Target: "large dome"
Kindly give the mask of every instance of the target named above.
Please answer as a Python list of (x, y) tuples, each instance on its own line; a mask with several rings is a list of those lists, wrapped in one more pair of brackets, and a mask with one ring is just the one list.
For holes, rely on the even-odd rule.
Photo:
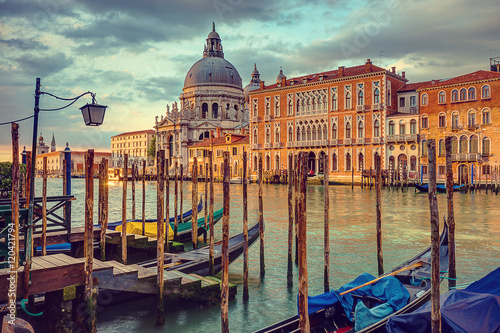
[(213, 57), (209, 56), (201, 59), (191, 67), (186, 76), (184, 84), (184, 88), (201, 85), (211, 85), (218, 84), (232, 86), (242, 89), (242, 80), (238, 72), (232, 64), (223, 58), (219, 57)]

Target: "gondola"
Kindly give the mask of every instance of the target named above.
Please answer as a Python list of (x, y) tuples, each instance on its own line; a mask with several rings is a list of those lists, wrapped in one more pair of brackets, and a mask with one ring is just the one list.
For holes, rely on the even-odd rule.
[[(191, 209), (181, 214), (178, 215), (178, 223), (183, 223), (187, 222), (191, 219), (192, 215), (192, 209)], [(117, 226), (122, 225), (122, 221), (117, 221), (109, 223), (108, 224), (108, 229), (109, 229), (114, 231)], [(202, 198), (200, 198), (200, 201), (198, 207), (198, 212), (202, 211), (203, 203)], [(126, 221), (129, 222), (142, 222), (142, 219), (130, 219)], [(174, 223), (175, 221), (175, 217), (176, 216), (168, 218), (170, 223)], [(156, 219), (146, 219), (145, 222), (155, 222), (158, 220)]]
[[(424, 192), (427, 193), (428, 191), (428, 184), (415, 184), (415, 186), (420, 192)], [(446, 193), (446, 185), (444, 184), (437, 184), (436, 187), (438, 193)], [(454, 185), (453, 187), (453, 191), (459, 191), (463, 189), (464, 185)]]
[[(170, 254), (166, 255), (165, 264), (167, 266), (166, 270), (174, 270), (182, 272), (186, 274), (196, 274), (201, 276), (205, 276), (209, 275), (209, 245), (201, 248), (178, 254)], [(228, 247), (229, 263), (233, 262), (243, 253), (244, 247), (244, 235), (242, 233), (229, 238)], [(222, 241), (218, 241), (214, 247), (214, 274), (217, 274), (221, 270), (222, 256)], [(249, 248), (260, 236), (259, 225), (258, 223), (248, 230), (248, 244)], [(139, 263), (140, 266), (147, 268), (156, 267), (157, 262), (156, 259)]]
[[(169, 231), (169, 239), (174, 240), (178, 242), (186, 242), (192, 239), (192, 222), (181, 223), (183, 224), (178, 224), (177, 237), (174, 237), (174, 222), (170, 222)], [(127, 233), (142, 235), (142, 222), (127, 222)], [(157, 225), (156, 221), (152, 222), (147, 222), (146, 224), (145, 235), (150, 237), (157, 238)], [(198, 230), (198, 235), (202, 235), (206, 231), (205, 226), (205, 219), (206, 218), (202, 217), (197, 220)], [(223, 209), (222, 208), (214, 212), (214, 225), (222, 218), (223, 213)], [(114, 229), (121, 231), (121, 224)], [(211, 218), (208, 216), (207, 229)]]
[[(403, 285), (410, 298), (397, 310), (361, 328), (356, 328), (356, 322), (352, 318), (357, 318), (359, 324), (365, 319), (358, 316), (353, 316), (351, 310), (355, 309), (365, 313), (371, 305), (380, 303), (381, 299), (370, 296), (369, 288), (376, 288), (376, 283), (356, 290), (344, 296), (339, 296), (340, 293), (355, 284), (348, 284), (341, 287), (338, 291), (334, 291), (317, 296), (309, 298), (309, 317), (311, 332), (331, 332), (335, 331), (348, 333), (357, 332), (385, 332), (384, 326), (389, 318), (393, 316), (414, 311), (430, 299), (431, 291), (431, 264), (430, 260), (431, 251), (430, 246), (419, 254), (397, 266), (385, 275), (396, 273), (394, 277), (398, 281), (394, 281), (392, 277), (385, 277), (379, 280), (377, 284), (382, 282), (386, 283), (390, 279), (397, 284)], [(255, 333), (286, 332), (300, 332), (298, 315), (290, 318), (255, 332)], [(448, 267), (448, 229), (446, 223), (440, 238), (440, 267)], [(386, 304), (384, 299), (378, 307), (380, 313), (392, 307), (392, 302), (389, 306), (390, 299)], [(357, 281), (365, 274), (354, 280)], [(412, 270), (406, 269), (413, 266)]]

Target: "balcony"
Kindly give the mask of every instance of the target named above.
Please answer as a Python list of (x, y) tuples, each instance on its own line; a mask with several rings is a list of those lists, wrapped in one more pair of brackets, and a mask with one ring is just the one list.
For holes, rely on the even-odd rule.
[(271, 148), (271, 143), (264, 143), (264, 148), (267, 149)]
[(363, 145), (365, 143), (365, 139), (363, 138), (358, 138), (357, 137), (356, 142), (358, 145)]
[(331, 139), (330, 141), (330, 145), (332, 145), (336, 146), (338, 144), (337, 141), (339, 140), (335, 139)]
[(281, 144), (280, 146), (280, 142), (276, 142), (274, 143), (273, 144), (273, 148), (280, 148)]
[(453, 154), (451, 155), (452, 161), (459, 162), (465, 161), (463, 162), (470, 161), (480, 161), (482, 156), (481, 155), (480, 153), (467, 153), (465, 154)]
[(254, 150), (258, 149), (258, 144), (252, 144), (251, 147), (252, 150)]
[(475, 124), (469, 124), (467, 128), (468, 128), (469, 131), (474, 131), (480, 128), (480, 126)]
[(390, 135), (386, 136), (386, 142), (389, 143), (397, 143), (399, 142), (404, 143), (413, 142), (417, 142), (419, 138), (419, 135), (417, 134), (401, 134), (399, 135)]
[(376, 104), (372, 104), (372, 110), (380, 110), (380, 103), (374, 103)]
[(363, 105), (359, 105), (356, 107), (356, 111), (359, 112), (364, 112), (365, 110), (365, 106)]
[(269, 115), (265, 115), (264, 117), (264, 121), (270, 121), (271, 120), (271, 116)]
[(351, 145), (351, 140), (349, 137), (348, 139), (344, 139), (344, 144), (347, 145)]
[(258, 117), (252, 117), (251, 120), (252, 123), (254, 123), (258, 122)]
[(376, 138), (372, 138), (372, 142), (375, 144), (380, 144), (381, 142), (381, 138), (379, 137), (374, 137)]
[(294, 147), (294, 142), (287, 142), (286, 145), (287, 148), (291, 148)]
[(459, 125), (452, 125), (452, 131), (458, 131), (463, 129), (463, 127)]

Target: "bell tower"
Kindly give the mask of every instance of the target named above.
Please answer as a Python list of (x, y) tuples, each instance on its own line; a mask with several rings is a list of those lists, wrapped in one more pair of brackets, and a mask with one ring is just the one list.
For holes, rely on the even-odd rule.
[(203, 58), (208, 57), (217, 57), (224, 58), (223, 48), (221, 42), (220, 36), (219, 35), (215, 30), (215, 24), (213, 21), (213, 29), (209, 34), (207, 39), (206, 40), (207, 42), (204, 48), (203, 57)]

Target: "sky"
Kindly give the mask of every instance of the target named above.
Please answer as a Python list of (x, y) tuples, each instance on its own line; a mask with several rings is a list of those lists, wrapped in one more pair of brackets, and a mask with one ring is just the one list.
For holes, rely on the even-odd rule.
[[(254, 62), (266, 84), (274, 83), (281, 66), (287, 78), (334, 69), (364, 64), (369, 57), (374, 64), (389, 69), (394, 65), (398, 73), (405, 71), (410, 82), (451, 77), (489, 68), (489, 57), (500, 56), (500, 21), (497, 16), (500, 6), (498, 0), (465, 1), (461, 0), (311, 0), (307, 1), (263, 0), (181, 0), (0, 0), (0, 124), (33, 115), (35, 80), (41, 77), (42, 91), (64, 98), (74, 97), (88, 91), (95, 93), (97, 102), (108, 106), (103, 125), (96, 127), (85, 127), (79, 108), (92, 100), (84, 96), (69, 108), (55, 112), (40, 112), (38, 136), (42, 131), (45, 141), (49, 146), (54, 132), (58, 150), (63, 150), (67, 141), (73, 151), (91, 149), (110, 151), (110, 137), (125, 132), (153, 128), (156, 116), (164, 115), (166, 106), (178, 100), (182, 91), (185, 75), (193, 64), (202, 57), (203, 47), (214, 22), (223, 43), (225, 58), (235, 66), (243, 80), (243, 86), (249, 83)], [(0, 129), (0, 161), (12, 160), (10, 125), (2, 125)], [(31, 147), (33, 119), (20, 122), (20, 150)], [(58, 108), (67, 104), (48, 95), (40, 97), (40, 108)]]

